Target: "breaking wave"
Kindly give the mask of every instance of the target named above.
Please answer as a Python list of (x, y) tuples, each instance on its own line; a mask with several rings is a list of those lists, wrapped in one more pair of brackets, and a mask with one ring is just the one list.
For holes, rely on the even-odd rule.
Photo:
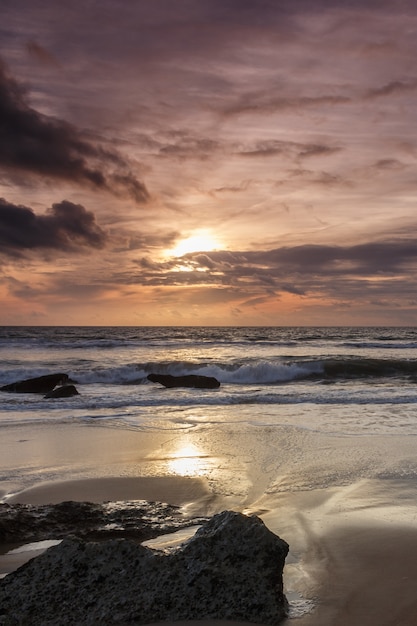
[[(176, 376), (192, 374), (216, 377), (222, 384), (243, 385), (275, 385), (306, 380), (329, 383), (333, 381), (354, 380), (377, 378), (400, 378), (417, 379), (417, 360), (354, 358), (328, 358), (311, 360), (250, 360), (224, 363), (183, 361), (160, 361), (141, 363), (133, 363), (115, 366), (86, 363), (72, 364), (70, 370), (60, 367), (56, 371), (65, 371), (75, 381), (81, 384), (102, 384), (119, 385), (148, 383), (147, 376), (151, 372)], [(36, 369), (24, 369), (8, 370), (8, 380), (2, 380), (0, 384), (6, 384), (20, 379), (52, 373), (44, 368)]]

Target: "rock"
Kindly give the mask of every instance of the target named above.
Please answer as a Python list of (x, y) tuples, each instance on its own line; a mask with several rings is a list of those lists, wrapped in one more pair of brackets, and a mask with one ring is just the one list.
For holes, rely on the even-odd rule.
[(85, 502), (66, 501), (57, 504), (39, 505), (0, 503), (0, 544), (11, 543), (25, 543), (55, 539), (62, 539), (70, 535), (89, 540), (103, 540), (113, 538), (132, 538), (141, 541), (202, 523), (208, 518), (188, 518), (183, 515), (180, 507), (162, 503), (137, 500), (135, 501), (109, 502), (100, 504)]
[(59, 386), (55, 388), (44, 396), (44, 398), (66, 398), (74, 396), (80, 394), (74, 385), (62, 385), (64, 386)]
[(274, 626), (286, 617), (287, 602), (283, 592), (282, 573), (288, 549), (287, 543), (268, 530), (259, 518), (226, 511), (213, 517), (196, 532), (195, 536), (176, 550), (169, 553), (155, 551), (128, 540), (113, 540), (100, 543), (87, 543), (77, 538), (69, 538), (0, 580), (0, 623), (53, 625), (82, 624), (86, 626), (96, 624), (105, 625), (127, 623), (143, 624), (162, 621), (217, 619), (243, 621)]
[(180, 387), (205, 388), (216, 388), (220, 387), (220, 383), (216, 378), (199, 375), (192, 375), (176, 376), (150, 373), (147, 377), (151, 382), (158, 382), (164, 386), (169, 388)]
[(68, 375), (63, 373), (56, 373), (15, 382), (1, 387), (0, 391), (22, 393), (47, 393), (53, 390), (58, 385), (62, 385), (69, 381)]

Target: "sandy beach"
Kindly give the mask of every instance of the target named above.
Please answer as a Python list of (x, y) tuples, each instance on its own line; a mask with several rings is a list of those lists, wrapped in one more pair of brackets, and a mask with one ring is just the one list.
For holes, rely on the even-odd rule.
[(210, 515), (228, 508), (259, 515), (268, 527), (291, 544), (285, 572), (286, 591), (292, 608), (288, 622), (305, 626), (353, 625), (372, 626), (417, 625), (417, 597), (415, 590), (417, 575), (417, 484), (413, 476), (415, 442), (413, 437), (347, 437), (323, 435), (286, 427), (275, 430), (227, 425), (183, 431), (130, 431), (110, 423), (81, 423), (2, 428), (0, 469), (8, 478), (0, 482), (0, 495), (6, 502), (42, 504), (73, 500), (97, 502), (142, 499), (166, 502), (182, 506), (185, 515)]

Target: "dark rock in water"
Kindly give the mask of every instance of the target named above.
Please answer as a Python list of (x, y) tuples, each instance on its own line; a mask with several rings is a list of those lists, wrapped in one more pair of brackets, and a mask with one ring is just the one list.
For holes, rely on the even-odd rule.
[(157, 382), (168, 388), (181, 387), (204, 388), (216, 388), (220, 387), (220, 383), (216, 378), (199, 375), (192, 375), (176, 376), (150, 373), (147, 377), (151, 382)]
[(74, 624), (103, 625), (131, 623), (140, 624), (163, 621), (216, 619), (244, 621), (275, 626), (287, 616), (287, 602), (283, 592), (282, 575), (288, 544), (268, 530), (260, 519), (227, 511), (214, 517), (198, 530), (195, 536), (176, 550), (169, 553), (157, 552), (128, 540), (115, 540), (99, 543), (87, 543), (79, 539), (69, 538), (0, 580), (0, 620), (12, 624), (41, 624), (45, 626)]
[(74, 385), (64, 385), (55, 388), (44, 396), (44, 398), (66, 398), (74, 396), (80, 394)]
[(107, 540), (111, 538), (132, 538), (141, 541), (201, 523), (207, 518), (186, 518), (179, 507), (162, 503), (137, 500), (135, 501), (111, 502), (100, 504), (85, 502), (66, 501), (58, 504), (38, 505), (0, 503), (0, 543), (26, 543), (54, 539), (61, 539), (71, 535), (90, 540)]
[(15, 382), (1, 387), (0, 391), (22, 393), (47, 393), (54, 389), (58, 385), (62, 385), (70, 381), (66, 373), (56, 373)]

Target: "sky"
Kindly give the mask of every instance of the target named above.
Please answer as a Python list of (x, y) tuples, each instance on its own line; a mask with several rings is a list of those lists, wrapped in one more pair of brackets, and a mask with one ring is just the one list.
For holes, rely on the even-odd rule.
[(71, 0), (0, 0), (0, 325), (301, 325), (417, 325), (417, 4), (412, 0)]

